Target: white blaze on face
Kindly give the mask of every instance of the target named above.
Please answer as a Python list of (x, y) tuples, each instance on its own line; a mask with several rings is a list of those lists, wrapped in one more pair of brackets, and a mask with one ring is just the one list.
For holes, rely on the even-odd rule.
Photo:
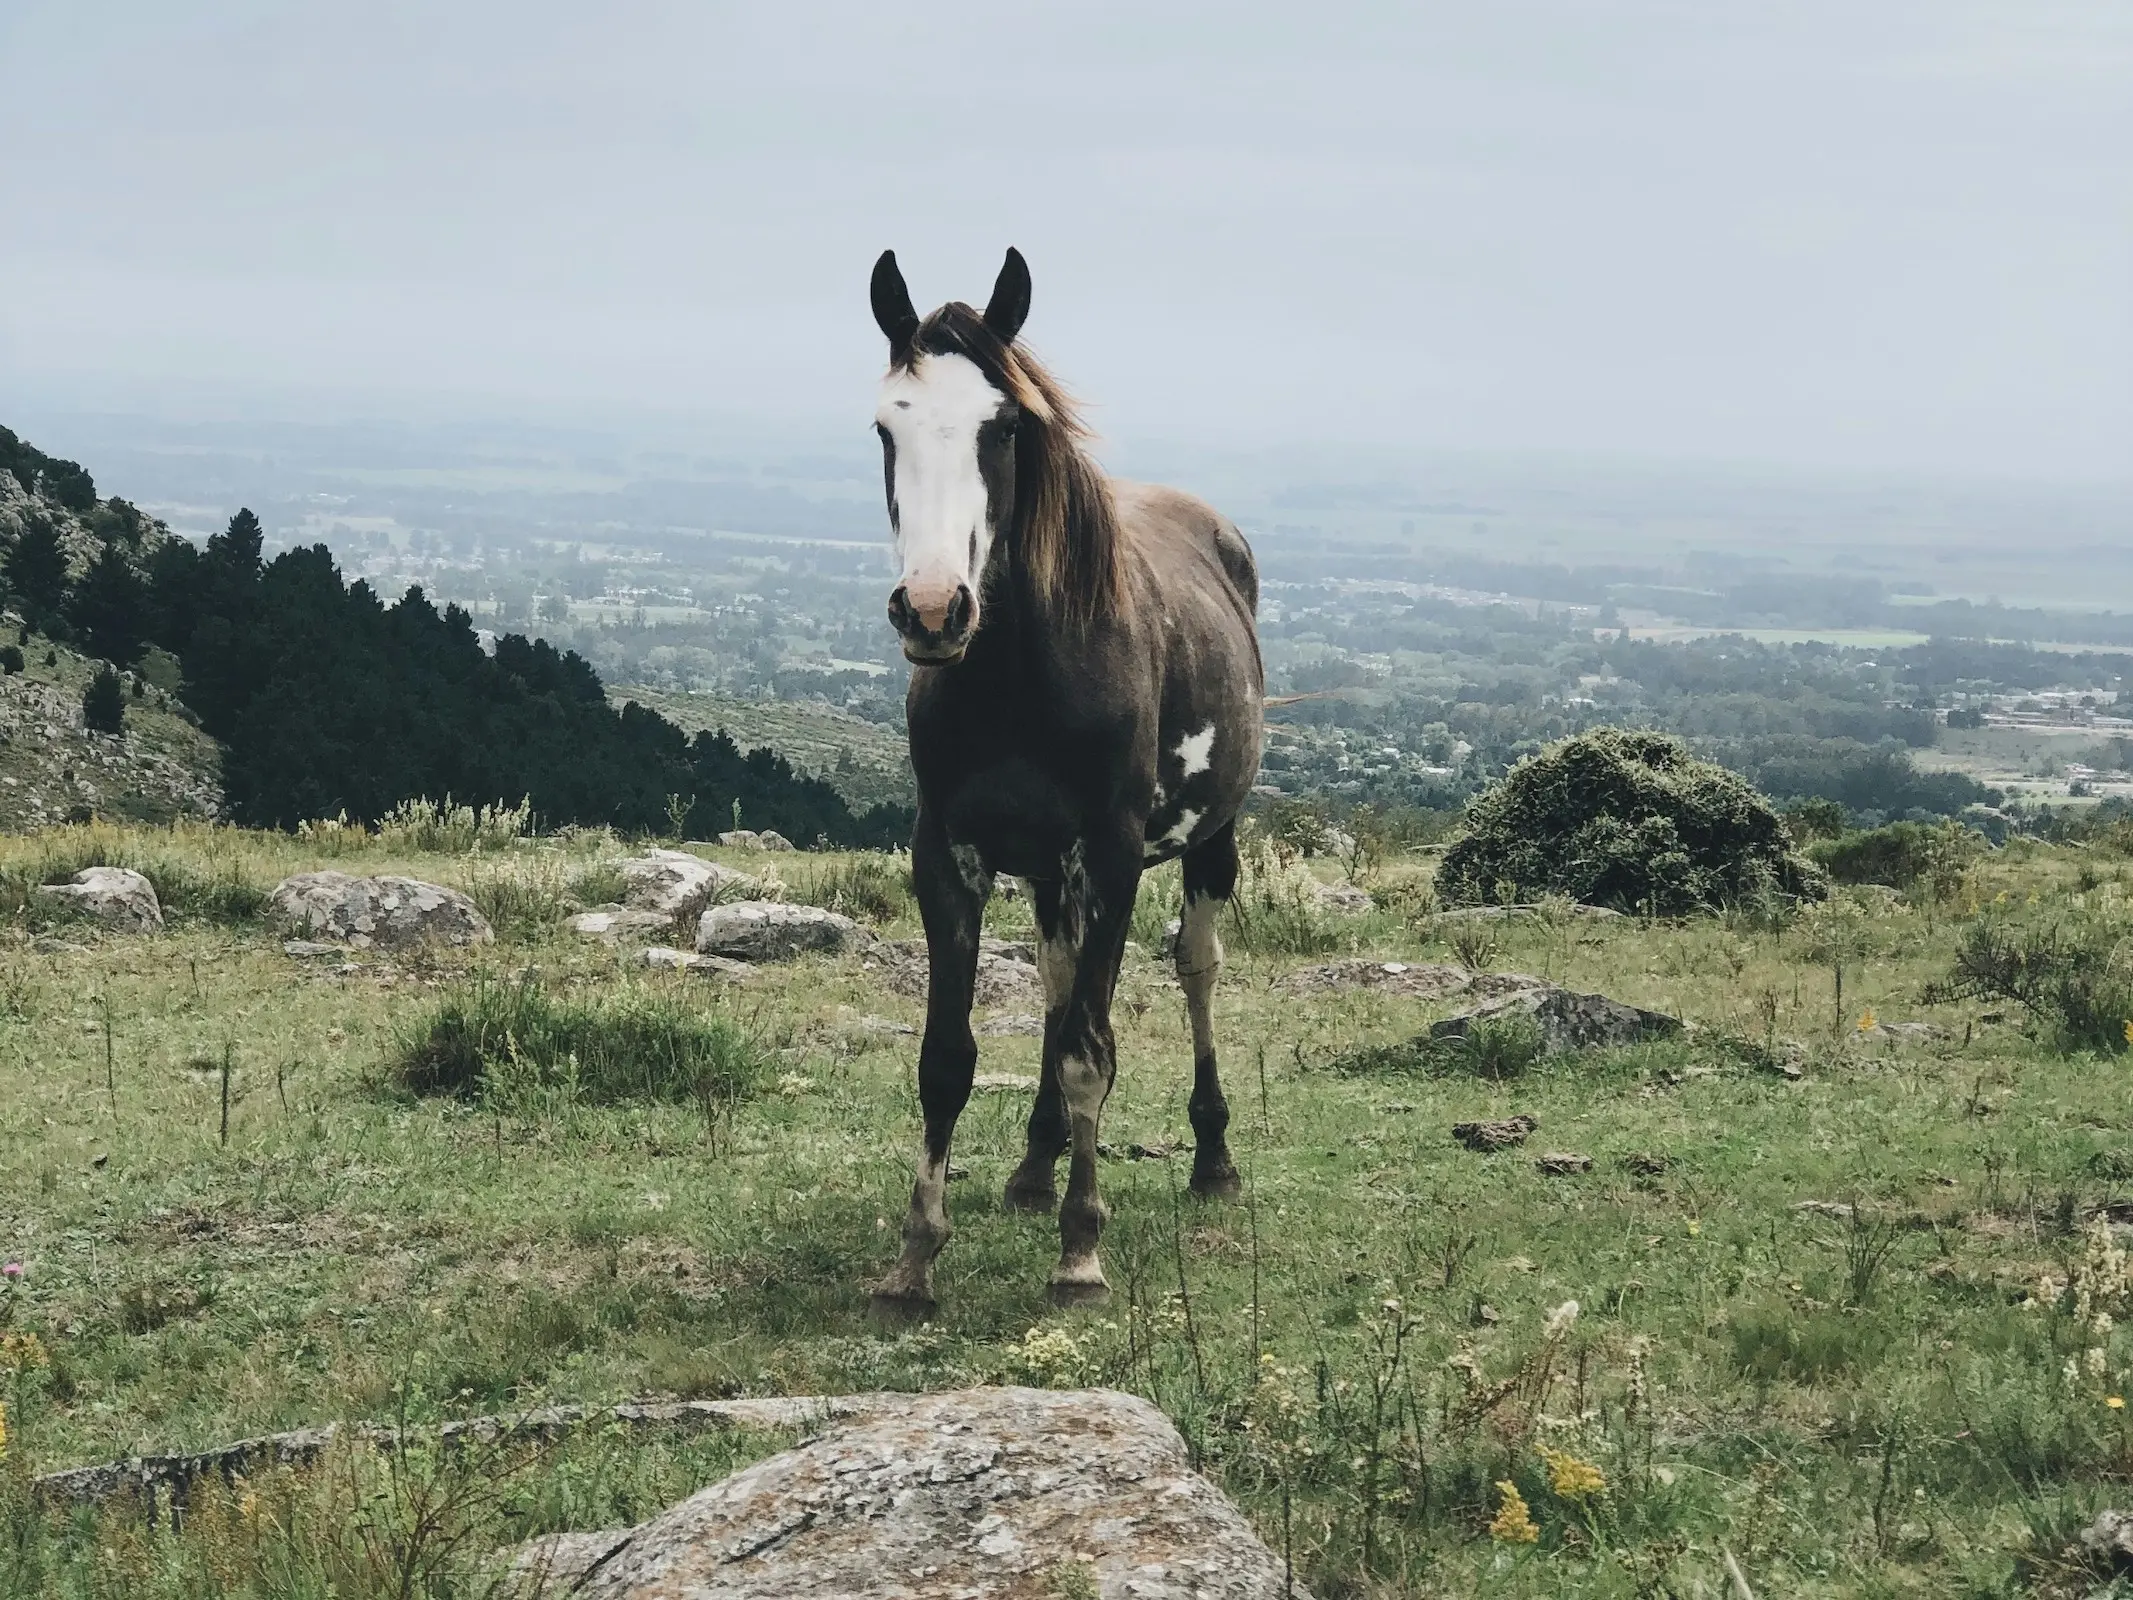
[(921, 355), (910, 370), (894, 370), (882, 384), (876, 420), (894, 443), (893, 488), (901, 584), (923, 617), (943, 613), (959, 586), (966, 586), (976, 600), (992, 536), (985, 485), (978, 458), (978, 429), (998, 412), (1006, 397), (990, 384), (977, 364), (958, 354)]

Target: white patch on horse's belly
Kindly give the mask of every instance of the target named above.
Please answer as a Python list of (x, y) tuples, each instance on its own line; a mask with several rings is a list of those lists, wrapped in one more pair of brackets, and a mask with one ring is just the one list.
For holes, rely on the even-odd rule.
[(1181, 812), (1177, 823), (1159, 842), (1166, 844), (1184, 845), (1188, 843), (1192, 833), (1203, 813), (1195, 810), (1187, 809)]
[(1211, 766), (1211, 753), (1216, 731), (1215, 725), (1211, 723), (1198, 733), (1185, 736), (1178, 745), (1176, 753), (1182, 764), (1183, 776), (1188, 779), (1197, 774), (1209, 770)]

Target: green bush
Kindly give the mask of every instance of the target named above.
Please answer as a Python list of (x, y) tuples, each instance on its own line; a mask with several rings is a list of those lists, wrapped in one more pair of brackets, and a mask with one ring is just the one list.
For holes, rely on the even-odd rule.
[(607, 1104), (638, 1100), (732, 1102), (752, 1092), (763, 1076), (765, 1060), (756, 1043), (733, 1020), (698, 1009), (677, 991), (639, 986), (598, 1001), (562, 1000), (531, 980), (510, 984), (480, 981), (446, 997), (428, 1016), (401, 1035), (392, 1063), (393, 1078), (412, 1092), (521, 1103), (556, 1096), (566, 1103)]
[(25, 669), (25, 657), (18, 644), (10, 644), (0, 648), (0, 674), (10, 675), (20, 675)]
[(1693, 758), (1677, 739), (1649, 732), (1600, 729), (1562, 742), (1523, 763), (1469, 806), (1465, 833), (1447, 852), (1436, 882), (1450, 904), (1529, 901), (1551, 893), (1624, 911), (1674, 915), (1781, 896), (1809, 900), (1827, 893), (1821, 870), (1793, 852), (1786, 828), (1767, 801), (1735, 773)]
[(1832, 839), (1820, 839), (1810, 844), (1806, 853), (1838, 883), (1854, 885), (1875, 884), (1906, 890), (1922, 880), (1935, 883), (1948, 878), (1957, 879), (1981, 846), (1979, 835), (1957, 823), (1931, 824), (1900, 822), (1873, 829), (1846, 833)]
[(122, 732), (126, 705), (123, 681), (115, 670), (107, 664), (101, 667), (84, 690), (82, 702), (84, 724), (89, 730), (115, 735)]
[(1998, 915), (1981, 918), (1966, 931), (1949, 978), (1928, 988), (1927, 1000), (1985, 999), (2010, 1001), (2021, 1006), (2048, 1041), (2062, 1051), (2087, 1049), (2118, 1054), (2133, 1044), (2133, 925), (2118, 917), (2091, 914), (2026, 925)]
[(915, 898), (908, 860), (881, 854), (854, 854), (829, 857), (824, 863), (803, 873), (789, 890), (790, 899), (875, 923), (886, 923), (915, 912)]

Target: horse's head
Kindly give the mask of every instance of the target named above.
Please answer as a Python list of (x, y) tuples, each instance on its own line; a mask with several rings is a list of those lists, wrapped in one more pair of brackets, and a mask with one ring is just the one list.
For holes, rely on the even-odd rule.
[(1011, 248), (983, 314), (958, 304), (947, 305), (921, 324), (892, 251), (883, 253), (873, 271), (871, 294), (874, 317), (890, 344), (891, 364), (880, 390), (875, 422), (883, 447), (887, 504), (901, 566), (888, 605), (888, 615), (913, 663), (944, 664), (960, 659), (978, 625), (986, 575), (1016, 507), (1016, 443), (1025, 403), (1040, 396), (1011, 394), (1009, 351), (1030, 305), (1030, 276), (1020, 253)]

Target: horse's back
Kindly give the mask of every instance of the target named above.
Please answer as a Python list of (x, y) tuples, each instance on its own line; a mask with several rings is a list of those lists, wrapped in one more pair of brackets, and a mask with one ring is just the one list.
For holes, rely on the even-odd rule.
[(1198, 497), (1167, 486), (1112, 480), (1111, 486), (1128, 552), (1147, 566), (1155, 580), (1168, 591), (1179, 586), (1205, 585), (1210, 578), (1219, 577), (1241, 605), (1247, 623), (1256, 616), (1258, 589), (1257, 565), (1247, 542), (1234, 523)]

